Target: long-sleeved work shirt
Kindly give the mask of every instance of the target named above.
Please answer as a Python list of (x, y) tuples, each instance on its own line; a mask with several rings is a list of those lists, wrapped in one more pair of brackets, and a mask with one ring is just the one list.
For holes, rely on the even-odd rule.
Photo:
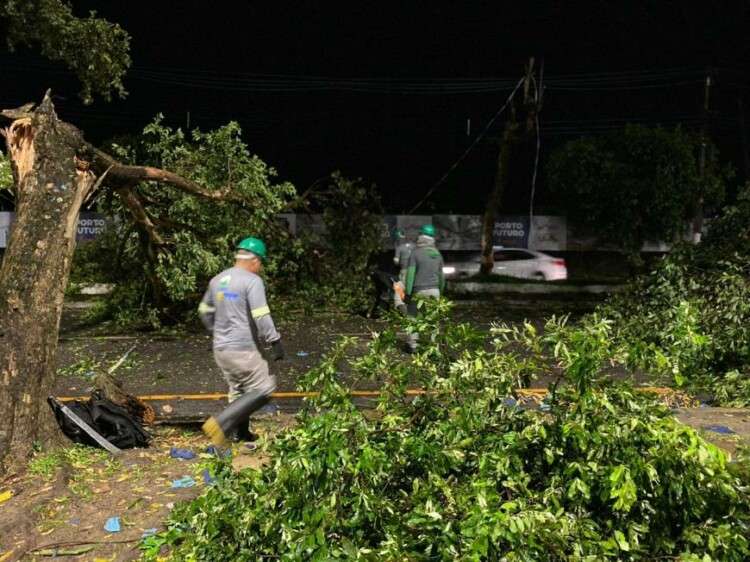
[(233, 267), (222, 272), (213, 278), (199, 306), (199, 315), (206, 328), (213, 333), (213, 349), (218, 350), (234, 350), (251, 351), (257, 349), (251, 322), (255, 325), (258, 338), (265, 343), (273, 343), (281, 338), (276, 329), (267, 303), (264, 284), (260, 276), (237, 267)]
[(405, 291), (409, 295), (426, 289), (437, 289), (442, 293), (444, 289), (445, 282), (443, 270), (443, 259), (441, 254), (437, 249), (433, 238), (422, 234), (418, 239), (416, 247), (410, 254), (406, 273)]

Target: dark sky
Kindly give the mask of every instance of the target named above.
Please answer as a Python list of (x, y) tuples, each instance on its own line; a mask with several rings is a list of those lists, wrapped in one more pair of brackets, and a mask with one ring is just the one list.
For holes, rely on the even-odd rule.
[[(707, 67), (713, 74), (711, 129), (725, 158), (741, 168), (737, 97), (749, 91), (750, 43), (747, 32), (750, 1), (690, 2), (674, 0), (632, 1), (398, 2), (131, 2), (73, 1), (77, 14), (96, 7), (100, 15), (120, 24), (132, 35), (133, 68), (126, 79), (128, 99), (85, 107), (76, 100), (77, 85), (69, 76), (27, 51), (0, 57), (0, 105), (10, 108), (41, 97), (46, 86), (54, 89), (60, 114), (83, 129), (92, 141), (139, 130), (159, 111), (165, 114), (169, 123), (184, 126), (189, 112), (191, 125), (207, 129), (234, 119), (241, 123), (248, 146), (301, 189), (335, 169), (377, 182), (391, 211), (406, 211), (447, 171), (508, 96), (529, 55), (544, 58), (547, 83), (542, 120), (542, 161), (556, 145), (578, 135), (602, 133), (630, 122), (698, 127), (702, 121), (703, 83)], [(487, 136), (435, 192), (422, 211), (479, 212), (493, 178), (501, 117)], [(514, 155), (512, 185), (505, 204), (510, 212), (527, 207), (534, 150), (530, 144)], [(542, 207), (546, 201), (543, 172), (539, 184)]]

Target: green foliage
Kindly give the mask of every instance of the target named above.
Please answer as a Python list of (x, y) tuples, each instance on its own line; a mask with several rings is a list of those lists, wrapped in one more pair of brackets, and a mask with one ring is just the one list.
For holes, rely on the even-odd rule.
[[(109, 196), (99, 201), (99, 210), (113, 218), (109, 232), (98, 241), (86, 245), (76, 257), (73, 270), (74, 278), (79, 282), (78, 270), (90, 280), (116, 283), (115, 290), (102, 314), (125, 324), (138, 318), (150, 325), (157, 325), (166, 319), (181, 320), (185, 311), (192, 311), (211, 277), (232, 263), (236, 242), (250, 234), (268, 239), (282, 229), (275, 222), (275, 217), (295, 194), (294, 187), (287, 182), (275, 183), (276, 171), (250, 152), (242, 140), (239, 126), (234, 122), (209, 132), (195, 130), (188, 136), (180, 130), (167, 127), (160, 116), (145, 129), (143, 137), (134, 143), (109, 147), (125, 162), (136, 160), (167, 169), (206, 187), (210, 192), (223, 194), (226, 198), (219, 200), (197, 196), (172, 187), (143, 182), (135, 188), (150, 220), (156, 227), (164, 243), (151, 241), (119, 196)], [(267, 269), (272, 274), (280, 267), (281, 250), (272, 240), (269, 245), (270, 260)], [(85, 263), (96, 264), (86, 273)]]
[(81, 97), (85, 103), (91, 103), (95, 93), (109, 100), (113, 92), (120, 97), (125, 97), (126, 93), (122, 80), (131, 63), (130, 54), (130, 36), (118, 25), (96, 17), (96, 12), (91, 12), (87, 18), (81, 18), (74, 15), (70, 3), (64, 0), (1, 0), (0, 5), (0, 17), (6, 25), (8, 47), (12, 50), (17, 46), (22, 45), (37, 48), (43, 56), (53, 61), (62, 63), (75, 73), (82, 86)]
[[(66, 464), (79, 471), (84, 471), (100, 463), (104, 463), (106, 470), (112, 474), (118, 467), (120, 462), (111, 457), (105, 450), (80, 444), (76, 444), (70, 447), (37, 453), (29, 462), (28, 468), (30, 473), (49, 480), (54, 476), (58, 469)], [(79, 484), (83, 479), (82, 473), (75, 473), (71, 484)]]
[(12, 191), (14, 182), (10, 161), (4, 152), (0, 151), (0, 192), (5, 191)]
[(624, 130), (604, 136), (578, 139), (568, 142), (553, 153), (547, 166), (550, 183), (573, 223), (590, 227), (602, 241), (614, 243), (632, 254), (638, 253), (645, 241), (680, 239), (684, 233), (687, 219), (695, 213), (700, 197), (709, 205), (717, 203), (723, 198), (724, 182), (731, 174), (718, 168), (716, 148), (709, 146), (705, 179), (700, 178), (698, 160), (699, 139), (679, 128), (671, 130), (629, 124)]
[(721, 405), (750, 406), (750, 241), (750, 192), (745, 191), (734, 206), (728, 207), (721, 216), (711, 221), (708, 234), (700, 245), (685, 245), (676, 249), (650, 273), (635, 280), (627, 291), (614, 298), (601, 312), (615, 322), (617, 344), (623, 347), (628, 365), (656, 375), (671, 378), (676, 385), (710, 392)]
[(321, 211), (325, 230), (322, 235), (303, 235), (289, 251), (298, 264), (293, 280), (286, 279), (281, 290), (303, 304), (308, 311), (332, 308), (355, 313), (365, 313), (372, 300), (370, 275), (374, 260), (381, 247), (382, 225), (379, 215), (382, 211), (380, 200), (375, 186), (366, 184), (361, 178), (353, 179), (347, 178), (337, 171), (332, 174), (326, 186), (312, 195), (308, 205), (308, 211)]
[[(142, 543), (147, 559), (156, 559), (165, 544), (179, 560), (532, 560), (649, 560), (669, 558), (739, 561), (749, 557), (750, 491), (740, 471), (729, 471), (726, 455), (670, 416), (667, 410), (634, 393), (628, 386), (606, 386), (599, 381), (600, 370), (613, 358), (612, 323), (593, 318), (580, 327), (569, 327), (564, 320), (551, 320), (542, 337), (530, 324), (521, 329), (495, 327), (490, 343), (468, 325), (448, 322), (449, 302), (421, 303), (424, 315), (401, 328), (420, 331), (420, 352), (406, 361), (396, 349), (396, 332), (388, 329), (373, 339), (365, 356), (348, 358), (350, 340), (344, 339), (306, 376), (301, 388), (322, 391), (298, 416), (296, 425), (266, 445), (267, 468), (235, 473), (227, 462), (215, 465), (218, 482), (199, 498), (174, 509), (167, 531)], [(557, 364), (571, 384), (555, 391), (548, 414), (520, 408), (509, 398), (520, 377), (542, 373)], [(339, 376), (339, 365), (346, 360), (357, 377), (387, 381), (374, 415), (357, 410)], [(423, 386), (431, 392), (411, 399), (404, 392), (411, 385)], [(531, 362), (520, 358), (523, 348), (533, 352)]]
[(81, 358), (69, 365), (57, 369), (56, 376), (75, 376), (93, 379), (96, 374), (96, 372), (102, 369), (102, 364), (93, 356), (89, 355)]

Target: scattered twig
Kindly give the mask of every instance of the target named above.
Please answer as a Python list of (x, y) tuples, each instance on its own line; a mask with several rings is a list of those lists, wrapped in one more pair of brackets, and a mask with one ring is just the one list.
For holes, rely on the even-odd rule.
[(128, 350), (113, 366), (108, 369), (107, 373), (111, 375), (117, 369), (122, 365), (130, 354), (136, 347), (136, 345), (132, 345)]

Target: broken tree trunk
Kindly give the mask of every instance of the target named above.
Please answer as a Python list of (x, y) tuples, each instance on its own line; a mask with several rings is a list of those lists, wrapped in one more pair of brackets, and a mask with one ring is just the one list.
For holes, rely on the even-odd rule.
[(50, 441), (60, 434), (46, 400), (53, 389), (58, 332), (64, 294), (76, 241), (77, 220), (82, 203), (95, 184), (95, 176), (75, 157), (83, 141), (77, 130), (59, 121), (48, 93), (37, 110), (14, 121), (4, 132), (15, 179), (16, 201), (16, 218), (0, 271), (0, 411), (4, 412), (0, 433), (0, 466), (7, 472), (14, 472), (22, 466), (35, 443)]

